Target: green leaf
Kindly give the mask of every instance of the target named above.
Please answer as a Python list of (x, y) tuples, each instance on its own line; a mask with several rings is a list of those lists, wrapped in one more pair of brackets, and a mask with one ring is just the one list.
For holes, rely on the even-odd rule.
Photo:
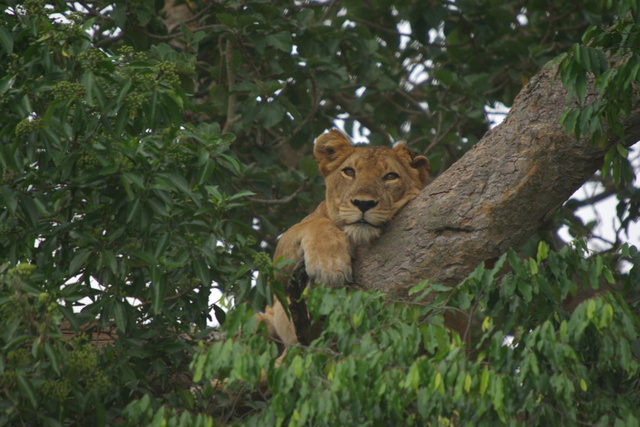
[(270, 128), (274, 126), (279, 123), (283, 119), (285, 114), (285, 110), (280, 103), (276, 102), (267, 102), (265, 103), (261, 103), (258, 112), (257, 117), (265, 128)]
[(132, 85), (132, 80), (130, 79), (126, 79), (119, 92), (115, 102), (116, 105), (122, 105), (126, 97), (129, 93), (129, 91)]
[[(193, 360), (191, 367), (193, 371), (193, 379), (194, 383), (200, 382), (203, 377), (205, 366), (207, 359), (204, 355), (196, 355)], [(145, 394), (145, 398), (149, 396)]]
[(162, 109), (163, 105), (160, 101), (159, 98), (160, 93), (159, 89), (156, 88), (151, 91), (151, 99), (143, 105), (143, 109), (147, 116), (149, 121), (152, 125), (156, 125), (157, 123), (158, 108)]
[(0, 43), (3, 49), (7, 55), (11, 55), (13, 52), (13, 48), (14, 44), (12, 35), (6, 27), (2, 26), (0, 29)]
[(589, 124), (592, 120), (597, 119), (594, 116), (594, 105), (588, 105), (581, 110), (580, 114), (576, 128), (576, 138), (578, 138), (582, 135), (588, 135), (590, 129)]
[(513, 249), (509, 249), (507, 253), (507, 257), (509, 262), (509, 264), (514, 271), (519, 277), (523, 278), (527, 278), (528, 276), (525, 269), (523, 268), (523, 264), (518, 255)]
[(212, 174), (215, 170), (216, 165), (214, 161), (210, 158), (205, 162), (203, 167), (201, 166), (199, 170), (200, 171), (198, 177), (197, 184), (200, 185), (207, 181), (207, 180)]
[(150, 265), (154, 265), (158, 264), (158, 261), (156, 257), (152, 254), (148, 252), (142, 251), (138, 251), (133, 254), (133, 255), (139, 259), (141, 261), (146, 264)]
[(0, 187), (0, 195), (2, 196), (2, 200), (3, 204), (7, 207), (14, 216), (18, 205), (18, 203), (14, 191), (9, 187), (5, 185)]
[(456, 301), (457, 307), (463, 310), (467, 310), (471, 305), (471, 300), (469, 296), (466, 292), (459, 292), (457, 296)]
[(313, 20), (314, 16), (314, 10), (311, 8), (306, 8), (300, 10), (296, 17), (298, 24), (302, 27), (303, 27), (309, 24)]
[(605, 54), (602, 50), (598, 49), (590, 49), (590, 61), (592, 65), (592, 72), (597, 75), (604, 73), (608, 69), (609, 65)]
[(34, 388), (30, 380), (26, 378), (21, 370), (17, 370), (16, 373), (16, 378), (18, 386), (21, 392), (27, 399), (32, 408), (37, 408), (38, 404), (38, 401), (36, 397), (36, 393)]
[[(246, 305), (242, 305), (234, 310), (227, 313), (226, 321), (224, 325), (225, 329), (230, 336), (234, 336), (237, 332), (239, 328), (243, 323), (246, 312)], [(230, 351), (233, 344), (229, 339), (224, 345), (223, 350)]]
[(442, 375), (438, 370), (434, 378), (433, 389), (437, 391), (443, 396), (445, 392), (444, 385), (442, 378)]
[(549, 252), (549, 246), (546, 242), (542, 241), (540, 241), (538, 245), (536, 260), (539, 263), (547, 259)]
[(576, 132), (576, 127), (578, 119), (580, 116), (580, 109), (566, 109), (561, 116), (561, 123), (565, 125), (566, 132), (570, 134)]
[(616, 282), (614, 277), (609, 268), (605, 268), (603, 271), (603, 275), (609, 284), (615, 284)]
[(87, 261), (92, 253), (91, 250), (84, 248), (86, 249), (81, 249), (76, 252), (73, 257), (69, 263), (68, 274), (73, 275), (77, 273), (82, 267), (84, 267)]
[(127, 326), (128, 324), (125, 304), (121, 301), (115, 301), (113, 304), (113, 312), (116, 325), (119, 330), (123, 332), (123, 333), (127, 331)]
[(587, 392), (588, 388), (586, 381), (582, 378), (580, 380), (580, 387), (583, 392)]
[[(60, 304), (57, 308), (64, 316), (69, 322), (71, 326), (74, 330), (79, 330), (80, 326), (80, 322), (78, 318), (79, 316), (71, 310), (68, 308), (61, 305)], [(70, 300), (70, 297), (65, 299)]]
[(632, 357), (631, 348), (627, 339), (621, 337), (618, 342), (617, 351), (620, 362), (620, 366), (625, 370), (630, 373), (634, 371), (632, 368), (632, 362), (631, 364)]
[(499, 415), (503, 413), (505, 393), (504, 395), (504, 382), (502, 377), (495, 375), (491, 380), (489, 390), (489, 395), (494, 408)]
[(583, 63), (583, 60), (581, 56), (583, 52), (584, 47), (577, 43), (576, 43), (572, 45), (572, 50), (574, 54), (576, 61), (581, 64)]
[(591, 47), (586, 47), (586, 54), (585, 69), (589, 72), (597, 76), (603, 73), (608, 67), (608, 63), (605, 55), (602, 50)]
[(56, 352), (52, 346), (50, 342), (44, 342), (43, 346), (44, 348), (45, 353), (47, 356), (51, 365), (55, 372), (59, 375), (61, 375), (60, 363), (57, 356)]
[(471, 375), (467, 372), (465, 377), (464, 384), (464, 389), (465, 393), (469, 394), (471, 390), (472, 383), (472, 379)]
[(626, 158), (624, 159), (628, 158), (629, 151), (628, 150), (628, 149), (621, 144), (617, 144), (616, 147), (617, 150), (621, 157)]
[(136, 186), (138, 189), (143, 190), (145, 187), (144, 181), (144, 177), (140, 174), (135, 172), (123, 172), (122, 174), (122, 178), (127, 182)]
[(588, 72), (593, 72), (593, 67), (591, 61), (591, 51), (594, 49), (584, 46), (580, 45), (578, 48), (579, 54), (576, 59), (581, 63)]
[(166, 296), (166, 279), (163, 275), (161, 270), (154, 266), (151, 270), (151, 279), (152, 301), (151, 307), (152, 309), (152, 313), (157, 314), (161, 314)]
[(517, 288), (521, 293), (523, 297), (526, 302), (531, 302), (533, 295), (532, 285), (529, 283), (523, 282), (519, 282), (517, 286)]
[(429, 282), (425, 280), (410, 288), (407, 295), (411, 296), (422, 291), (428, 286)]
[(118, 270), (118, 266), (115, 254), (110, 250), (106, 250), (102, 252), (101, 251), (100, 256), (105, 264), (110, 270), (112, 273), (116, 274)]
[(156, 176), (155, 185), (156, 188), (168, 190), (178, 190), (182, 192), (187, 194), (191, 193), (189, 185), (186, 179), (182, 175), (175, 173), (161, 173)]
[(251, 81), (243, 81), (238, 83), (233, 86), (231, 92), (234, 93), (246, 93), (251, 95), (256, 96), (260, 94), (259, 88), (257, 84)]
[(231, 156), (224, 154), (219, 154), (217, 157), (218, 162), (224, 167), (230, 170), (235, 174), (239, 174), (242, 172), (243, 168), (242, 164), (235, 158)]
[(216, 319), (220, 325), (224, 325), (226, 318), (226, 313), (222, 308), (217, 305), (213, 305), (214, 312)]
[(255, 195), (255, 193), (249, 190), (242, 190), (228, 197), (228, 201), (230, 201), (246, 197), (253, 196)]
[(614, 156), (612, 164), (612, 177), (615, 183), (618, 184), (621, 182), (621, 169), (622, 165), (621, 164), (620, 157), (618, 156)]
[(1, 95), (8, 91), (12, 86), (15, 80), (15, 76), (10, 75), (0, 79), (0, 95)]
[(574, 84), (574, 89), (580, 105), (584, 105), (585, 97), (586, 97), (587, 83), (586, 75), (583, 73), (579, 73), (576, 77)]
[(194, 258), (192, 261), (192, 266), (197, 277), (204, 286), (210, 286), (211, 284), (210, 270), (207, 264), (204, 259), (198, 258)]
[(293, 45), (290, 31), (282, 31), (268, 36), (267, 35), (266, 40), (267, 44), (287, 53), (290, 53)]
[(586, 312), (588, 320), (593, 320), (595, 311), (596, 309), (596, 303), (595, 299), (590, 299), (587, 303), (587, 308)]
[(121, 135), (123, 132), (126, 125), (128, 121), (129, 112), (128, 105), (124, 104), (125, 105), (121, 105), (116, 114), (116, 120), (114, 126), (114, 133), (117, 135)]
[(141, 207), (139, 198), (132, 201), (134, 202), (128, 205), (128, 210), (126, 218), (126, 223), (131, 223), (134, 218), (140, 213), (140, 209)]
[(289, 312), (289, 305), (284, 285), (281, 281), (277, 280), (271, 280), (270, 285), (272, 290), (278, 300), (282, 305), (287, 313)]
[(480, 397), (484, 397), (485, 393), (488, 388), (490, 381), (490, 375), (488, 369), (485, 368), (482, 372), (480, 382)]
[[(420, 373), (418, 365), (415, 361), (409, 368), (405, 382), (405, 387), (414, 389), (412, 390), (417, 390), (420, 382)], [(434, 386), (435, 390), (439, 388), (438, 378), (436, 378)], [(441, 382), (441, 375), (440, 380)]]
[(613, 147), (606, 152), (604, 159), (603, 164), (601, 171), (602, 172), (603, 178), (607, 178), (611, 169), (612, 164), (616, 151)]
[(216, 16), (217, 20), (224, 25), (228, 27), (234, 27), (236, 22), (236, 21), (235, 17), (231, 14), (227, 13), (217, 13)]

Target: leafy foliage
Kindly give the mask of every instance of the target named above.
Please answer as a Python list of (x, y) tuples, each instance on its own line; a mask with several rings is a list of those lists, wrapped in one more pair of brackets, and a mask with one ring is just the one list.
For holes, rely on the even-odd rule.
[[(560, 56), (561, 62), (560, 74), (564, 84), (570, 89), (569, 97), (577, 97), (580, 108), (566, 110), (562, 120), (569, 132), (573, 132), (578, 139), (582, 135), (590, 135), (594, 141), (604, 147), (608, 137), (613, 133), (621, 142), (609, 149), (602, 172), (604, 177), (611, 174), (616, 184), (628, 185), (633, 181), (634, 175), (633, 170), (627, 158), (629, 153), (624, 144), (625, 136), (621, 119), (630, 113), (632, 106), (633, 85), (637, 85), (640, 60), (636, 47), (640, 42), (637, 1), (621, 1), (616, 4), (618, 16), (623, 17), (612, 25), (596, 24), (587, 28), (580, 43), (575, 43), (570, 51)], [(589, 84), (593, 86), (601, 96), (593, 102), (585, 100)], [(610, 60), (615, 62), (615, 66), (609, 66)]]
[[(322, 196), (321, 182), (311, 160), (311, 141), (340, 118), (351, 135), (364, 134), (372, 144), (386, 144), (404, 138), (411, 147), (428, 155), (434, 175), (446, 169), (476, 143), (490, 127), (487, 106), (510, 105), (522, 86), (549, 61), (581, 41), (581, 33), (592, 25), (610, 26), (616, 10), (602, 10), (597, 2), (531, 1), (524, 6), (520, 0), (498, 2), (456, 1), (455, 6), (440, 0), (423, 1), (401, 0), (393, 3), (348, 1), (298, 3), (271, 1), (177, 2), (161, 11), (155, 2), (123, 1), (84, 4), (93, 18), (94, 43), (102, 47), (129, 45), (145, 51), (168, 43), (185, 64), (195, 64), (195, 75), (185, 85), (196, 101), (190, 107), (197, 121), (219, 122), (223, 130), (235, 133), (234, 153), (249, 167), (238, 185), (243, 189), (250, 188), (260, 200), (274, 202), (261, 206), (258, 239), (270, 243), (279, 232), (299, 221)], [(256, 212), (238, 218), (251, 223)], [(570, 217), (567, 212), (553, 227)], [(104, 9), (114, 3), (112, 12)]]
[[(245, 331), (236, 341), (217, 342), (194, 358), (195, 380), (229, 378), (226, 388), (238, 394), (260, 386), (262, 368), (266, 373), (267, 398), (263, 406), (249, 410), (246, 425), (331, 425), (337, 422), (348, 424), (437, 424), (491, 425), (496, 423), (561, 424), (636, 425), (638, 421), (636, 409), (640, 401), (640, 354), (637, 347), (640, 324), (637, 303), (631, 307), (613, 292), (582, 302), (571, 312), (564, 307), (566, 297), (581, 288), (599, 289), (601, 281), (614, 282), (611, 259), (596, 255), (588, 257), (581, 246), (556, 253), (541, 243), (537, 258), (520, 259), (513, 251), (506, 254), (490, 269), (481, 266), (455, 289), (424, 283), (414, 287), (412, 301), (389, 301), (385, 294), (318, 288), (309, 292), (308, 303), (312, 316), (324, 323), (322, 336), (308, 347), (290, 347), (281, 367), (274, 366), (275, 345), (266, 340), (264, 334), (247, 334), (255, 329), (255, 317), (240, 308), (224, 326), (230, 336)], [(471, 311), (482, 325), (480, 335), (465, 358), (465, 346), (443, 326), (443, 313), (453, 309), (450, 305)], [(622, 286), (633, 287), (638, 279), (640, 261), (637, 249), (623, 248), (635, 264)], [(224, 394), (209, 389), (203, 394), (224, 407)], [(226, 409), (228, 417), (244, 415), (235, 399)], [(419, 302), (436, 293), (433, 304)]]
[[(309, 142), (338, 119), (353, 134), (362, 134), (378, 145), (401, 139), (428, 155), (436, 175), (465, 153), (488, 129), (487, 105), (510, 104), (522, 85), (549, 60), (564, 52), (561, 77), (580, 99), (589, 72), (608, 101), (566, 114), (567, 130), (598, 138), (628, 111), (629, 90), (637, 81), (637, 57), (627, 48), (637, 43), (637, 8), (626, 0), (602, 9), (596, 2), (542, 1), (439, 1), (355, 2), (205, 1), (167, 2), (129, 0), (82, 2), (0, 1), (0, 425), (129, 424), (209, 425), (220, 422), (311, 424), (334, 423), (490, 423), (495, 422), (637, 424), (638, 386), (637, 250), (617, 243), (608, 255), (588, 254), (581, 246), (554, 251), (532, 240), (532, 257), (523, 261), (512, 251), (491, 268), (481, 267), (454, 290), (431, 284), (417, 286), (411, 302), (390, 300), (381, 294), (314, 289), (308, 294), (310, 311), (325, 324), (323, 335), (308, 348), (290, 348), (281, 366), (276, 367), (277, 347), (255, 323), (254, 312), (272, 299), (268, 281), (273, 271), (268, 254), (278, 233), (303, 217), (323, 193)], [(615, 179), (620, 219), (627, 225), (637, 216), (637, 190), (632, 184), (624, 146), (609, 152), (600, 180)], [(469, 345), (443, 328), (442, 317), (454, 307), (470, 311), (482, 327)], [(614, 289), (569, 311), (562, 304), (579, 289), (605, 285)], [(198, 346), (214, 316), (234, 340)], [(571, 215), (579, 204), (567, 204), (549, 231), (570, 220), (576, 237), (590, 231)], [(214, 289), (235, 300), (236, 308), (225, 315), (223, 302), (212, 300)], [(212, 387), (210, 381), (227, 379), (228, 394)], [(621, 62), (606, 64), (602, 59), (606, 51), (619, 55)], [(619, 274), (617, 261), (633, 262), (630, 272)], [(110, 340), (102, 347), (93, 344), (106, 334)]]
[[(124, 47), (112, 56), (93, 47), (85, 31), (84, 17), (70, 16), (69, 24), (55, 24), (48, 13), (38, 13), (38, 2), (30, 2), (3, 13), (5, 41), (3, 56), (1, 153), (0, 257), (3, 264), (31, 272), (26, 279), (5, 278), (0, 291), (3, 314), (3, 354), (18, 364), (4, 365), (3, 371), (14, 375), (20, 387), (15, 389), (15, 381), (2, 384), (10, 423), (42, 418), (44, 422), (94, 414), (102, 423), (113, 420), (117, 413), (105, 413), (105, 404), (129, 399), (129, 390), (156, 387), (173, 395), (177, 391), (165, 387), (175, 371), (185, 370), (192, 347), (183, 339), (175, 341), (176, 334), (204, 329), (210, 312), (209, 302), (212, 286), (261, 303), (266, 288), (250, 288), (256, 242), (249, 224), (239, 224), (232, 217), (250, 191), (235, 191), (231, 181), (245, 169), (229, 148), (235, 137), (221, 132), (218, 124), (188, 124), (182, 118), (188, 100), (180, 84), (180, 57), (164, 45), (143, 53)], [(121, 343), (104, 355), (102, 369), (113, 368), (105, 378), (104, 394), (86, 393), (69, 382), (79, 382), (68, 363), (84, 344), (62, 341), (60, 329), (63, 318), (66, 326), (78, 330), (94, 321), (100, 328), (115, 327)], [(59, 397), (59, 404), (42, 411), (49, 393)], [(54, 379), (42, 380), (45, 371)]]

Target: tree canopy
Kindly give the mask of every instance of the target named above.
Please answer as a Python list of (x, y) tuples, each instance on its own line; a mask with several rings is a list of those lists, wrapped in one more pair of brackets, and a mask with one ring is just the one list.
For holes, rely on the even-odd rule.
[[(3, 0), (0, 11), (0, 425), (126, 424), (183, 425), (470, 424), (638, 425), (640, 401), (640, 257), (627, 232), (640, 213), (640, 195), (628, 149), (634, 142), (629, 123), (638, 123), (640, 70), (638, 4), (633, 0), (593, 2), (557, 1), (350, 1), (93, 1)], [(590, 177), (596, 191), (588, 200), (571, 199), (526, 229), (526, 233), (485, 259), (458, 255), (465, 275), (451, 284), (432, 275), (402, 284), (405, 294), (382, 292), (386, 283), (364, 284), (367, 290), (312, 288), (305, 293), (311, 318), (324, 322), (321, 336), (309, 345), (290, 348), (280, 367), (275, 365), (278, 349), (252, 315), (283, 294), (284, 284), (275, 281), (271, 256), (278, 234), (304, 217), (323, 197), (322, 182), (311, 154), (313, 138), (335, 125), (372, 144), (387, 145), (399, 140), (428, 157), (436, 180), (474, 150), (504, 106), (517, 108), (517, 93), (542, 95), (541, 76), (564, 87), (555, 119), (569, 140), (594, 148), (600, 171)], [(615, 236), (595, 235), (595, 222), (585, 224), (575, 212), (608, 197), (617, 199)], [(533, 115), (518, 128), (505, 123), (506, 135), (518, 135), (552, 118)], [(466, 319), (467, 331), (452, 332), (444, 326), (444, 316), (453, 312)], [(548, 191), (530, 192), (531, 208), (557, 187), (560, 180), (548, 182)], [(497, 153), (485, 167), (506, 170), (507, 157)], [(590, 238), (608, 242), (599, 253), (588, 246)], [(445, 246), (451, 242), (445, 223), (438, 237)], [(563, 226), (575, 240), (567, 243), (557, 236)], [(449, 212), (443, 207), (433, 217), (444, 224)], [(438, 191), (449, 191), (454, 184), (437, 180)], [(515, 225), (516, 210), (499, 220)], [(480, 166), (461, 162), (471, 174)], [(220, 322), (223, 340), (210, 324)]]

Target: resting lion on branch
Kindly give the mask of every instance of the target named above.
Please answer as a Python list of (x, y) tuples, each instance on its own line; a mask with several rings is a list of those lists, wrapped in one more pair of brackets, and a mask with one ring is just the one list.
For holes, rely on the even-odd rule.
[[(364, 145), (354, 146), (340, 131), (333, 129), (317, 138), (314, 148), (314, 154), (319, 164), (319, 169), (326, 182), (325, 200), (311, 214), (285, 232), (280, 238), (274, 254), (274, 260), (285, 259), (304, 264), (304, 271), (311, 282), (323, 283), (329, 286), (343, 286), (352, 282), (352, 261), (356, 248), (369, 244), (382, 234), (384, 228), (399, 210), (420, 193), (428, 179), (429, 163), (427, 158), (414, 152), (399, 143), (394, 149)], [(276, 301), (273, 306), (267, 307), (265, 314), (258, 314), (258, 319), (266, 323), (271, 337), (287, 345), (292, 345), (305, 340), (305, 334), (299, 323), (308, 323), (298, 315), (289, 316), (280, 302)], [(289, 288), (287, 294), (291, 302), (299, 299), (301, 290)], [(285, 268), (284, 274), (292, 274), (294, 267)]]

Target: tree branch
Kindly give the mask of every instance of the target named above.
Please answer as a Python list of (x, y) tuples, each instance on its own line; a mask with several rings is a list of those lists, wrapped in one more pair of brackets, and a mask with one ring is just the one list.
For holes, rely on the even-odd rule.
[(229, 94), (227, 108), (227, 120), (224, 125), (222, 132), (225, 133), (230, 132), (232, 124), (240, 118), (236, 116), (237, 99), (237, 95), (233, 92), (235, 84), (235, 71), (233, 65), (233, 47), (231, 39), (226, 39), (226, 48), (224, 58), (226, 69), (227, 82)]
[(288, 196), (284, 198), (280, 199), (265, 199), (249, 197), (248, 200), (254, 203), (266, 205), (278, 205), (290, 203), (294, 199), (301, 193), (305, 190), (306, 182), (302, 182), (304, 183)]
[[(517, 97), (509, 114), (501, 125), (488, 132), (476, 146), (435, 180), (399, 214), (380, 239), (370, 247), (359, 249), (354, 264), (354, 279), (365, 287), (403, 295), (409, 287), (425, 279), (454, 286), (467, 276), (480, 262), (498, 257), (510, 247), (518, 247), (601, 166), (606, 149), (597, 147), (589, 140), (577, 140), (566, 132), (559, 119), (567, 104), (567, 92), (557, 77), (557, 67), (546, 67), (533, 78)], [(627, 136), (626, 147), (640, 140), (640, 97), (636, 97), (633, 111), (623, 124)], [(598, 97), (592, 90), (586, 98), (592, 101)], [(609, 144), (620, 142), (612, 139)]]

